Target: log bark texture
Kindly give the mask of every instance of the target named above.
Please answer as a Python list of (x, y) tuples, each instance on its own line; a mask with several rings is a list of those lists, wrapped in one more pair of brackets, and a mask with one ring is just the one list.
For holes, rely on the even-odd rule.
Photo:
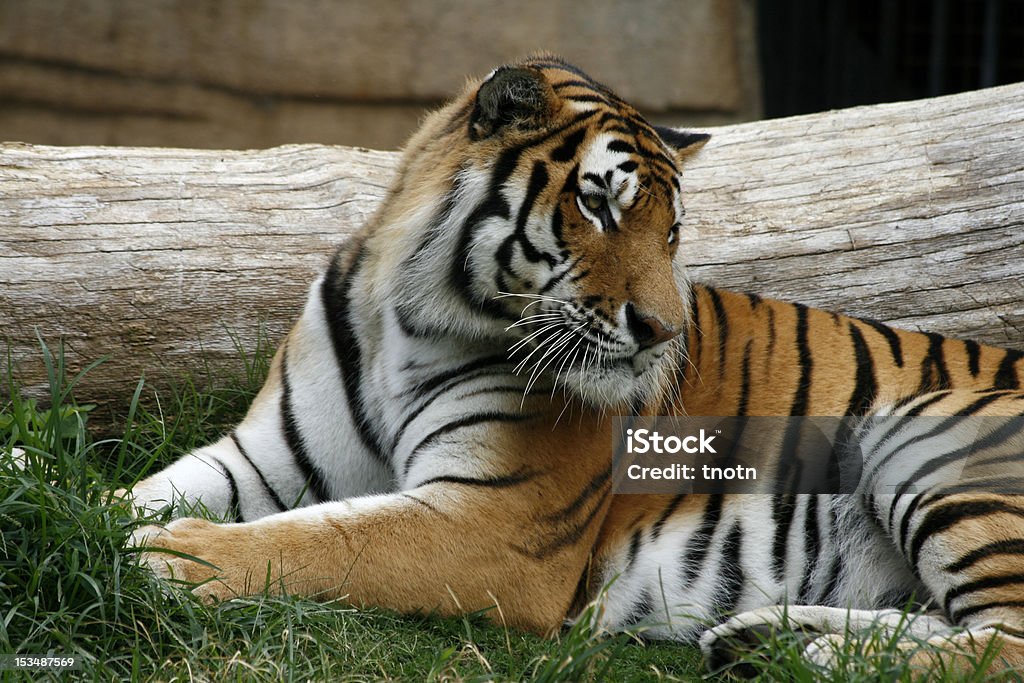
[[(62, 148), (0, 144), (0, 330), (18, 364), (16, 376), (32, 392), (41, 392), (43, 377), (36, 333), (51, 342), (63, 337), (73, 369), (108, 354), (77, 391), (79, 398), (122, 407), (140, 375), (159, 385), (186, 372), (239, 366), (232, 335), (245, 347), (252, 347), (261, 320), (275, 343), (297, 316), (306, 288), (335, 245), (359, 227), (382, 199), (396, 163), (396, 154), (354, 148), (296, 146), (241, 152), (129, 148)], [(1024, 83), (935, 99), (858, 108), (712, 129), (713, 139), (685, 170), (688, 210), (680, 254), (698, 280), (874, 318), (911, 329), (924, 329), (1024, 349)]]

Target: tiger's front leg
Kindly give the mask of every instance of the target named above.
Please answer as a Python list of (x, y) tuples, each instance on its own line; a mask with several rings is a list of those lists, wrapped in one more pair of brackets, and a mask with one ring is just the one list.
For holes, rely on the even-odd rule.
[[(405, 612), (460, 614), (497, 606), (491, 617), (513, 627), (546, 634), (559, 627), (568, 610), (607, 505), (608, 474), (605, 465), (591, 465), (574, 474), (557, 473), (531, 474), (524, 468), (516, 474), (479, 479), (450, 477), (400, 493), (362, 497), (298, 509), (239, 524), (217, 524), (190, 518), (173, 521), (166, 528), (147, 527), (140, 530), (138, 542), (147, 548), (142, 560), (163, 576), (201, 584), (193, 590), (207, 599), (220, 600), (267, 591), (325, 599), (342, 598), (351, 604), (379, 606)], [(201, 563), (184, 558), (181, 554), (201, 559)]]

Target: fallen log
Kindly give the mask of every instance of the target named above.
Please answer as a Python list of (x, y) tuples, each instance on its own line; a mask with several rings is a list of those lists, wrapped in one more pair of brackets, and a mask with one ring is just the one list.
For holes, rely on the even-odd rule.
[[(296, 317), (307, 286), (332, 249), (361, 225), (382, 199), (397, 160), (395, 153), (327, 146), (288, 146), (256, 151), (209, 151), (149, 148), (44, 147), (10, 143), (0, 145), (0, 325), (16, 365), (15, 378), (32, 394), (46, 386), (36, 334), (51, 342), (63, 338), (72, 371), (105, 355), (109, 360), (89, 373), (76, 395), (114, 407), (123, 406), (141, 374), (157, 387), (187, 372), (205, 373), (239, 365), (235, 344), (252, 349), (261, 323), (275, 343)], [(684, 172), (689, 207), (680, 252), (695, 279), (878, 319), (910, 329), (924, 329), (1024, 349), (1024, 83), (934, 99), (866, 107), (712, 129), (713, 139)]]

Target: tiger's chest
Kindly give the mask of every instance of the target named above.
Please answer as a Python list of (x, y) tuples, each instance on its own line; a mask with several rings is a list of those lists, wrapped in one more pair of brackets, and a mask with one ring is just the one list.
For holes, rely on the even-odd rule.
[(488, 446), (489, 432), (496, 424), (514, 424), (550, 411), (551, 381), (546, 375), (530, 373), (528, 366), (517, 367), (504, 352), (495, 352), (493, 348), (445, 348), (434, 341), (396, 335), (382, 341), (382, 350), (370, 366), (361, 397), (389, 454), (397, 483), (401, 489), (437, 476), (455, 474), (466, 476), (493, 469), (498, 458)]

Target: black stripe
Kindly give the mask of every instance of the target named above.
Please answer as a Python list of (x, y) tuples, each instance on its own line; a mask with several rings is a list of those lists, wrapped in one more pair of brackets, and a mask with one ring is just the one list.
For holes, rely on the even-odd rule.
[[(801, 304), (792, 304), (797, 313), (796, 340), (800, 373), (790, 411), (790, 416), (805, 416), (808, 409), (813, 363), (808, 340), (808, 308)], [(783, 462), (776, 475), (775, 493), (780, 495), (788, 491), (791, 486), (799, 482), (801, 462), (792, 456), (799, 452), (802, 429), (800, 420), (789, 420), (787, 424), (781, 449)]]
[(612, 139), (607, 145), (607, 151), (635, 154), (638, 154), (636, 147), (627, 141), (620, 139)]
[(223, 469), (223, 474), (227, 480), (230, 494), (229, 499), (229, 505), (225, 516), (230, 518), (232, 522), (239, 523), (244, 522), (241, 512), (239, 493), (236, 481), (231, 471), (222, 461), (217, 458), (212, 458)]
[[(660, 186), (664, 191), (664, 196), (668, 198), (668, 203), (673, 205), (675, 193), (672, 188), (661, 175), (654, 173), (645, 173), (644, 180)], [(638, 166), (633, 160), (621, 163), (618, 167), (627, 172), (632, 172)], [(652, 200), (656, 196), (652, 193), (646, 193), (637, 200), (640, 202), (647, 200)], [(640, 204), (634, 204), (635, 207)]]
[(629, 571), (632, 567), (638, 555), (642, 534), (641, 530), (637, 528), (632, 535), (629, 547), (627, 553), (627, 559), (625, 571)]
[(838, 597), (837, 592), (844, 565), (844, 554), (841, 550), (837, 536), (845, 532), (839, 528), (839, 523), (837, 509), (834, 503), (834, 499), (830, 498), (827, 505), (828, 517), (828, 524), (826, 534), (830, 543), (830, 552), (832, 560), (824, 587), (818, 596), (818, 602), (822, 604), (838, 604)]
[(566, 616), (570, 618), (580, 614), (585, 608), (590, 598), (592, 579), (592, 574), (598, 574), (595, 570), (593, 554), (590, 554), (585, 565), (580, 573), (572, 601), (568, 610)]
[(839, 606), (837, 602), (839, 583), (844, 564), (844, 555), (835, 547), (832, 563), (822, 596), (820, 602), (825, 605), (834, 605)]
[(1024, 600), (1010, 600), (1006, 601), (996, 601), (975, 605), (958, 610), (950, 616), (954, 623), (959, 623), (968, 617), (978, 613), (994, 609), (1024, 607)]
[[(638, 163), (633, 160), (628, 160), (618, 164), (617, 168), (625, 173), (631, 173), (638, 168)], [(655, 175), (654, 178), (658, 178)]]
[[(896, 493), (897, 497), (903, 495), (918, 481), (946, 465), (950, 464), (967, 456), (974, 452), (980, 452), (987, 448), (1001, 444), (1021, 432), (1017, 420), (1004, 421), (1002, 426), (988, 433), (983, 437), (960, 447), (929, 459), (922, 464), (902, 482)], [(1014, 454), (1014, 458), (1019, 458), (1019, 454)], [(982, 465), (989, 463), (978, 463)]]
[(428, 329), (420, 326), (412, 319), (411, 312), (408, 306), (399, 304), (395, 306), (393, 310), (401, 332), (407, 337), (419, 339), (433, 338), (438, 334), (438, 330), (433, 328)]
[(539, 195), (549, 183), (550, 177), (547, 171), (547, 164), (542, 161), (535, 161), (527, 186), (527, 191), (518, 213), (516, 221), (516, 233), (519, 237), (520, 244), (525, 257), (533, 264), (545, 260), (552, 268), (556, 264), (555, 260), (549, 256), (537, 250), (529, 241), (526, 231), (526, 227), (531, 213)]
[(1018, 389), (1020, 386), (1020, 379), (1015, 369), (1015, 365), (1017, 361), (1024, 357), (1024, 352), (1016, 350), (1007, 349), (997, 371), (994, 380), (993, 388), (998, 390), (1009, 389)]
[(709, 139), (710, 135), (703, 133), (695, 133), (664, 126), (656, 126), (655, 130), (661, 139), (670, 146), (679, 149), (683, 149), (700, 141)]
[(589, 269), (584, 269), (578, 273), (570, 278), (569, 282), (574, 283), (580, 280), (589, 275), (590, 271)]
[[(371, 422), (365, 411), (361, 391), (362, 370), (360, 341), (356, 337), (350, 309), (350, 298), (354, 281), (365, 257), (365, 250), (362, 245), (357, 245), (357, 251), (347, 272), (342, 272), (342, 251), (337, 252), (332, 260), (321, 289), (325, 318), (341, 375), (348, 410), (362, 444), (378, 462), (390, 464), (384, 453), (384, 448), (378, 436), (371, 428)], [(318, 496), (326, 490), (313, 485)]]
[(622, 622), (624, 626), (633, 626), (641, 622), (644, 618), (652, 613), (654, 609), (654, 605), (651, 597), (648, 591), (644, 588), (639, 598), (632, 606)]
[(875, 320), (867, 318), (858, 318), (859, 321), (870, 326), (885, 338), (889, 345), (892, 356), (894, 361), (898, 367), (902, 368), (904, 364), (901, 342), (900, 338), (897, 332), (891, 328)]
[(587, 133), (587, 128), (581, 126), (581, 128), (567, 135), (561, 144), (551, 152), (550, 159), (555, 162), (566, 162), (572, 160), (576, 154), (579, 147), (585, 138)]
[(679, 494), (673, 497), (651, 529), (652, 542), (659, 538), (663, 528), (668, 519), (674, 514), (678, 507), (686, 497), (686, 494)]
[(1005, 554), (1024, 555), (1024, 539), (1016, 538), (1012, 539), (1003, 539), (988, 543), (965, 554), (956, 561), (949, 564), (944, 568), (946, 572), (953, 573), (960, 572), (972, 566), (982, 560), (996, 555)]
[[(978, 493), (983, 491), (990, 494), (1019, 495), (1024, 487), (1024, 475), (1015, 476), (997, 475), (982, 477), (969, 477), (960, 482), (943, 486), (928, 494), (922, 504), (929, 505), (956, 495), (967, 493)], [(970, 460), (965, 470), (975, 467), (977, 463)], [(1000, 456), (997, 460), (1010, 460), (1010, 456)], [(1015, 455), (1012, 459), (1019, 462), (1020, 455)], [(988, 465), (989, 461), (981, 464)]]
[(596, 500), (588, 513), (583, 519), (562, 528), (560, 532), (556, 533), (543, 546), (531, 551), (519, 546), (520, 551), (525, 553), (536, 559), (544, 559), (566, 546), (577, 543), (582, 537), (584, 532), (588, 529), (604, 506), (610, 492), (606, 488)]
[(785, 579), (785, 570), (788, 551), (788, 539), (790, 530), (796, 510), (796, 497), (790, 493), (773, 497), (772, 502), (772, 516), (775, 527), (772, 549), (772, 568), (775, 579), (780, 582)]
[(717, 576), (722, 577), (722, 582), (711, 611), (720, 619), (735, 611), (745, 583), (745, 578), (741, 563), (742, 528), (737, 520), (733, 525), (723, 544)]
[(551, 57), (543, 59), (530, 60), (529, 64), (537, 68), (559, 70), (574, 74), (579, 79), (579, 83), (574, 83), (566, 82), (566, 84), (579, 85), (586, 88), (595, 89), (599, 87), (589, 76), (578, 68), (558, 57)]
[(971, 375), (976, 378), (980, 372), (980, 346), (975, 340), (964, 340), (965, 349), (968, 356), (968, 365)]
[(811, 595), (813, 575), (817, 567), (820, 551), (819, 523), (818, 514), (818, 495), (809, 495), (805, 497), (806, 503), (805, 511), (804, 532), (805, 563), (803, 577), (798, 595), (799, 602), (804, 603), (810, 599)]
[[(571, 272), (582, 259), (582, 257), (578, 257), (573, 261), (562, 269), (560, 273), (555, 274), (538, 290), (538, 294), (544, 295), (548, 292), (568, 276)], [(559, 216), (561, 215), (560, 211), (556, 211), (554, 215)]]
[(455, 367), (436, 374), (417, 383), (410, 390), (413, 396), (417, 400), (434, 393), (438, 388), (454, 379), (463, 379), (466, 375), (481, 369), (510, 364), (506, 356), (500, 355), (493, 355), (480, 358), (460, 366)]
[[(493, 385), (473, 390), (459, 395), (457, 399), (463, 400), (468, 398), (485, 394), (510, 393), (522, 394), (525, 391), (523, 385), (518, 385), (508, 384), (506, 385)], [(528, 396), (541, 396), (549, 393), (547, 390), (534, 388), (525, 394)]]
[(1016, 629), (1011, 627), (1004, 624), (999, 624), (994, 626), (999, 632), (1017, 637), (1018, 638), (1024, 638), (1024, 630), (1020, 629)]
[[(558, 255), (559, 263), (563, 263), (568, 260), (571, 254), (563, 238), (563, 221), (564, 223), (562, 208), (560, 202), (556, 202), (552, 213), (551, 224), (551, 235), (555, 237), (556, 247), (561, 250)], [(551, 287), (547, 287), (547, 289), (543, 289), (541, 293), (545, 292)], [(579, 259), (575, 261), (578, 263)]]
[[(964, 423), (963, 419), (981, 412), (987, 405), (999, 399), (1002, 394), (994, 393), (986, 393), (961, 409), (957, 410), (955, 414), (943, 417), (941, 421), (925, 433), (912, 436), (895, 447), (890, 447), (889, 453), (874, 467), (874, 472), (878, 473), (898, 454), (912, 444), (929, 439)], [(917, 404), (903, 415), (897, 422), (874, 447), (871, 451), (871, 455), (880, 451), (888, 439), (892, 437), (905, 423), (909, 423), (908, 418), (919, 416), (927, 408), (950, 394), (948, 390), (940, 394), (936, 394)]]
[(425, 437), (410, 451), (403, 468), (403, 475), (408, 476), (412, 466), (421, 452), (445, 436), (460, 429), (490, 422), (504, 422), (508, 423), (524, 421), (536, 417), (531, 414), (516, 414), (493, 411), (487, 411), (476, 413), (472, 413), (437, 428)]
[[(911, 393), (900, 398), (891, 404), (891, 407), (894, 412), (899, 411), (914, 401), (922, 397), (915, 393)], [(937, 397), (933, 396), (930, 400), (937, 400), (943, 396), (949, 394), (949, 392), (944, 392), (944, 394)]]
[(488, 488), (509, 488), (529, 481), (536, 476), (536, 472), (520, 470), (511, 474), (485, 478), (466, 477), (453, 475), (446, 475), (431, 478), (417, 485), (417, 487), (423, 487), (431, 484), (442, 483)]
[(690, 308), (692, 320), (691, 324), (693, 332), (692, 336), (693, 340), (693, 351), (691, 354), (694, 366), (699, 367), (704, 333), (701, 327), (701, 321), (699, 295), (697, 287), (691, 285), (690, 292)]
[[(895, 534), (895, 541), (899, 549), (904, 548), (911, 521), (914, 515), (923, 503), (925, 498), (925, 494), (920, 494), (912, 497), (909, 504), (902, 514), (898, 531)], [(895, 511), (898, 506), (899, 497), (892, 497), (889, 512), (889, 533), (893, 534), (892, 524)], [(914, 564), (911, 568), (917, 574), (917, 568)]]
[(769, 306), (766, 310), (767, 311), (768, 333), (768, 339), (766, 351), (764, 356), (767, 364), (771, 362), (774, 352), (777, 335), (775, 320), (775, 313), (774, 308)]
[(714, 534), (720, 522), (723, 503), (723, 494), (710, 494), (708, 498), (700, 525), (688, 541), (682, 555), (683, 573), (683, 589), (687, 588), (701, 572), (710, 548)]
[[(945, 614), (951, 614), (951, 605), (954, 600), (969, 594), (986, 589), (1024, 583), (1024, 574), (1010, 574), (1006, 575), (988, 576), (961, 584), (947, 591), (943, 603)], [(954, 622), (959, 621), (954, 618)]]
[(589, 483), (582, 490), (575, 499), (566, 506), (545, 516), (545, 521), (562, 521), (574, 514), (597, 492), (602, 488), (611, 476), (611, 469), (610, 467), (603, 470), (593, 477)]
[[(813, 362), (808, 340), (808, 308), (801, 304), (793, 304), (797, 311), (796, 341), (799, 360), (800, 374), (793, 401), (791, 405), (790, 416), (803, 416), (807, 414)], [(784, 453), (784, 455), (795, 451), (788, 449)], [(787, 442), (790, 440), (787, 432)]]
[(604, 96), (596, 94), (590, 94), (586, 95), (564, 95), (562, 99), (574, 102), (591, 103), (597, 103), (611, 106), (611, 102)]
[[(1009, 452), (1004, 452), (1000, 454), (986, 457), (971, 461), (968, 467), (988, 467), (992, 465), (1008, 463), (1017, 464), (1021, 463), (1024, 456), (1019, 450), (1014, 449)], [(1020, 481), (1022, 477), (1012, 477), (1004, 476), (996, 480), (992, 490), (1016, 495), (1021, 493), (1020, 488), (1015, 486), (1016, 482)], [(973, 485), (977, 480), (972, 480), (966, 486), (969, 491)], [(1020, 423), (1017, 419), (1013, 423)]]
[(919, 392), (925, 392), (950, 388), (951, 382), (944, 356), (944, 338), (939, 333), (925, 333), (929, 341), (928, 352), (921, 362)]
[(849, 328), (854, 348), (856, 368), (855, 386), (846, 410), (846, 415), (864, 415), (870, 408), (876, 397), (878, 388), (875, 373), (875, 362), (860, 330), (851, 322)]
[[(586, 76), (579, 71), (580, 79), (572, 79), (554, 84), (553, 88), (556, 92), (567, 88), (574, 87), (592, 90), (595, 88), (595, 83), (589, 80), (583, 80)], [(537, 64), (537, 66), (546, 66), (552, 68), (564, 69), (564, 66), (558, 66), (551, 64)]]
[(1010, 504), (1002, 500), (969, 500), (967, 501), (953, 501), (931, 509), (915, 530), (911, 543), (909, 555), (912, 566), (917, 566), (918, 557), (922, 546), (930, 537), (946, 530), (964, 520), (998, 514), (1007, 514), (1024, 518), (1024, 509)]
[(303, 440), (301, 436), (293, 410), (291, 398), (291, 388), (288, 376), (287, 357), (287, 345), (282, 347), (281, 373), (282, 385), (281, 409), (284, 437), (293, 458), (313, 493), (321, 503), (331, 499), (323, 475), (310, 459)]
[(402, 492), (400, 495), (436, 513), (443, 514), (432, 505), (423, 500), (418, 497), (405, 492)]
[(707, 288), (707, 292), (711, 300), (716, 319), (718, 342), (718, 373), (720, 379), (724, 378), (728, 336), (729, 332), (729, 325), (724, 307), (720, 296), (717, 291), (711, 288)]
[(739, 403), (736, 412), (736, 416), (742, 417), (747, 415), (750, 390), (750, 363), (753, 340), (749, 340), (746, 345), (744, 352), (741, 374), (741, 385)]
[(261, 471), (253, 462), (241, 444), (240, 440), (235, 431), (229, 435), (238, 451), (243, 458), (256, 473), (266, 493), (272, 500), (279, 511), (284, 511), (288, 509), (283, 503), (275, 491), (270, 485)]

